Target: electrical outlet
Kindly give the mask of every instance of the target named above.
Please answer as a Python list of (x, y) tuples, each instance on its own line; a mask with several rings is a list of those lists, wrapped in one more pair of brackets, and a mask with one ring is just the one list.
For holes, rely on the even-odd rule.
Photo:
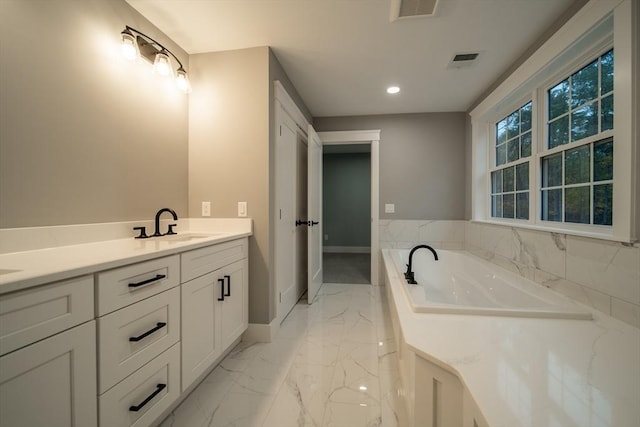
[(385, 204), (385, 213), (395, 213), (395, 204)]
[(211, 202), (207, 201), (206, 202), (202, 202), (202, 212), (201, 212), (203, 217), (210, 217), (211, 215)]
[(238, 216), (241, 217), (246, 217), (247, 215), (247, 202), (238, 202)]

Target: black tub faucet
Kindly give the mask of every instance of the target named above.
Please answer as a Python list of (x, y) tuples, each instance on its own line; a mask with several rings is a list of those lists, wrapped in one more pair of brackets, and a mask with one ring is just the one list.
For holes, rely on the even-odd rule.
[(419, 249), (424, 248), (430, 250), (433, 254), (435, 261), (438, 261), (438, 256), (435, 250), (431, 246), (427, 245), (418, 245), (411, 249), (409, 256), (409, 260), (407, 265), (407, 270), (404, 274), (405, 278), (409, 284), (417, 284), (414, 277), (414, 273), (412, 270), (412, 258), (415, 251)]
[[(178, 217), (175, 211), (169, 208), (162, 208), (156, 213), (155, 218), (155, 231), (153, 235), (155, 237), (164, 235), (160, 231), (160, 217), (164, 212), (168, 212), (172, 215), (173, 219), (177, 221)], [(169, 231), (165, 234), (177, 234), (172, 229), (175, 224), (169, 225)]]

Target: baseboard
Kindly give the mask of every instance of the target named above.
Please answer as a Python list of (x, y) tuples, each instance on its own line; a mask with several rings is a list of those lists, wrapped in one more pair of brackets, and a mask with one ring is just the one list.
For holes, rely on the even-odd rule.
[(353, 246), (323, 246), (323, 252), (328, 253), (371, 253), (371, 247)]
[(249, 342), (257, 342), (270, 343), (273, 339), (278, 331), (280, 325), (275, 318), (270, 324), (256, 324), (250, 323), (247, 330), (243, 334), (242, 341)]

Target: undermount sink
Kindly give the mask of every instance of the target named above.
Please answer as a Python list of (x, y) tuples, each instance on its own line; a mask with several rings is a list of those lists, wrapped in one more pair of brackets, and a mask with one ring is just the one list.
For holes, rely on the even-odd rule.
[(162, 240), (173, 242), (186, 242), (194, 240), (215, 237), (221, 235), (225, 233), (185, 233), (183, 234), (167, 235), (156, 238)]

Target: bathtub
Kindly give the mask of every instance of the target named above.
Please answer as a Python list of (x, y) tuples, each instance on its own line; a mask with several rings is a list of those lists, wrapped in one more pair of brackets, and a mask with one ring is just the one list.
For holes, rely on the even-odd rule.
[(402, 280), (405, 295), (414, 312), (524, 317), (592, 320), (591, 312), (563, 296), (507, 270), (464, 251), (437, 250), (439, 260), (435, 261), (431, 252), (425, 249), (420, 249), (414, 253), (412, 265), (417, 285), (407, 284), (404, 275), (408, 261), (409, 250), (399, 250), (387, 249), (388, 253), (385, 259), (385, 268), (396, 270), (398, 280)]

